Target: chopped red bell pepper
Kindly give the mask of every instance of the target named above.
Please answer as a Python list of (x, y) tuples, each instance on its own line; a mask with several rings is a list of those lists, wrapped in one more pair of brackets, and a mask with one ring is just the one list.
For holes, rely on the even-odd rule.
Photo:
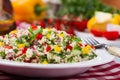
[(84, 45), (80, 43), (78, 45), (81, 47)]
[(5, 46), (5, 48), (10, 49), (14, 48), (13, 47), (8, 45), (9, 46)]
[(39, 32), (36, 36), (36, 38), (37, 40), (42, 39), (43, 35), (40, 33)]
[(49, 46), (46, 47), (46, 52), (49, 52), (51, 49), (51, 47)]
[(67, 44), (66, 49), (72, 50), (73, 47), (69, 45), (68, 46)]
[(27, 49), (25, 46), (22, 50), (22, 53), (26, 53)]
[(32, 28), (31, 26), (32, 30), (36, 30), (37, 28), (37, 26), (33, 24), (32, 23)]

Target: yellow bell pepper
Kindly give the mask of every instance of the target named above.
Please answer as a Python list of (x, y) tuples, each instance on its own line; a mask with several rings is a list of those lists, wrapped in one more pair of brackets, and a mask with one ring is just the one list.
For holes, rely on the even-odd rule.
[(50, 36), (49, 32), (46, 36), (49, 40), (51, 35)]
[(41, 63), (43, 64), (47, 64), (49, 63), (45, 60)]
[(91, 50), (91, 46), (90, 45), (86, 45), (88, 46), (82, 47), (82, 50), (83, 54), (89, 54), (90, 50)]
[(59, 34), (60, 37), (64, 37), (65, 35), (62, 33)]
[(25, 46), (25, 44), (18, 44), (17, 47), (20, 48), (24, 48)]
[(88, 30), (94, 29), (98, 30), (105, 31), (106, 29), (107, 24), (115, 24), (119, 25), (120, 23), (120, 14), (112, 14), (112, 19), (106, 21), (101, 23), (98, 22), (95, 16), (94, 16), (88, 21), (87, 26)]
[(107, 21), (103, 23), (98, 23), (96, 18), (94, 17), (93, 17), (88, 21), (87, 26), (88, 30), (94, 29), (93, 28), (98, 30), (105, 31), (106, 29), (106, 24), (110, 23)]
[(111, 21), (112, 24), (118, 24), (116, 25), (120, 24), (120, 15), (118, 14), (113, 14), (113, 17)]
[(19, 32), (16, 30), (11, 31), (9, 34), (15, 34)]
[(13, 8), (14, 14), (14, 19), (17, 20), (24, 21), (28, 21), (28, 22), (32, 21), (36, 19), (40, 19), (44, 18), (46, 14), (45, 13), (45, 5), (43, 1), (41, 0), (11, 0)]
[(0, 46), (4, 46), (4, 42), (0, 42)]
[(57, 45), (55, 45), (54, 48), (55, 52), (59, 52), (57, 53), (61, 52), (61, 48)]

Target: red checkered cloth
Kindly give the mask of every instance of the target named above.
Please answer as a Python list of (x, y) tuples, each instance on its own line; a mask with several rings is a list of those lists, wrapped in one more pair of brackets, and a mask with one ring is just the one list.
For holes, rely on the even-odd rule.
[(103, 65), (97, 66), (91, 68), (86, 72), (85, 73), (74, 76), (63, 78), (53, 78), (55, 79), (51, 78), (53, 79), (49, 78), (50, 79), (42, 78), (31, 78), (33, 79), (29, 78), (18, 76), (7, 74), (1, 72), (0, 75), (0, 80), (120, 80), (120, 64), (117, 63), (113, 61), (113, 62), (108, 63)]

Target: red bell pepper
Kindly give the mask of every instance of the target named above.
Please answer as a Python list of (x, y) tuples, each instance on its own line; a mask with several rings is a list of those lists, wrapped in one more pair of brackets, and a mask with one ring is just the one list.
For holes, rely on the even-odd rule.
[(49, 46), (46, 47), (46, 52), (49, 52), (51, 49), (51, 47)]
[(37, 41), (38, 40), (42, 38), (44, 36), (40, 33), (39, 32), (36, 36)]
[(94, 36), (99, 37), (103, 36), (103, 31), (94, 29), (91, 29), (91, 32)]
[(110, 40), (114, 40), (118, 39), (119, 35), (119, 32), (117, 31), (106, 31), (106, 33), (105, 31), (103, 35), (106, 39)]

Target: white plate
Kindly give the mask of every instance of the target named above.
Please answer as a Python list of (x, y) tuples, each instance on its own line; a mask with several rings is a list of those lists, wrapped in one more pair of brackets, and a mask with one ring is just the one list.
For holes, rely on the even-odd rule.
[(58, 77), (69, 76), (74, 75), (80, 73), (82, 73), (86, 71), (93, 66), (104, 64), (110, 62), (114, 59), (114, 56), (111, 55), (104, 50), (102, 48), (101, 50), (97, 50), (96, 52), (98, 56), (97, 58), (87, 61), (75, 63), (59, 64), (41, 64), (29, 63), (25, 63), (10, 61), (4, 60), (0, 60), (0, 70), (4, 71), (8, 73), (20, 75), (32, 77)]

